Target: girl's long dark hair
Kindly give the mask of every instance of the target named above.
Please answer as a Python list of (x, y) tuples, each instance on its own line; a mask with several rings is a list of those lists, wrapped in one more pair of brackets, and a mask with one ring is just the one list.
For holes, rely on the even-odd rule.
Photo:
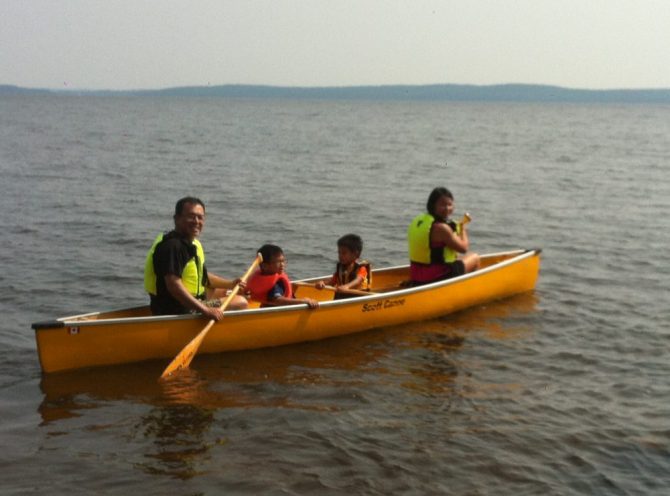
[(453, 195), (447, 188), (443, 187), (436, 187), (430, 194), (428, 198), (426, 208), (428, 213), (434, 217), (437, 217), (435, 210), (435, 204), (441, 197), (445, 196), (453, 201), (454, 199)]

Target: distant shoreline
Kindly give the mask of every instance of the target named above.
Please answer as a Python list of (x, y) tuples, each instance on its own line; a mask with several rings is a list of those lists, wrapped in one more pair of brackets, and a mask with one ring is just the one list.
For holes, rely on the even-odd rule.
[(600, 90), (576, 89), (545, 85), (521, 84), (477, 85), (435, 84), (433, 85), (394, 85), (372, 86), (320, 87), (289, 87), (254, 85), (191, 86), (143, 90), (86, 90), (26, 88), (12, 85), (0, 85), (0, 95), (59, 95), (82, 96), (150, 96), (257, 98), (309, 99), (326, 100), (361, 100), (384, 101), (401, 100), (418, 101), (469, 101), (492, 102), (559, 102), (590, 103), (670, 103), (670, 89), (622, 89)]

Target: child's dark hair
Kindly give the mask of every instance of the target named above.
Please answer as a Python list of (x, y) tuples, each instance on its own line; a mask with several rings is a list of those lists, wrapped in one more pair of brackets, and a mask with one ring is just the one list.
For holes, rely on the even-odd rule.
[(283, 254), (283, 250), (279, 246), (271, 244), (266, 244), (261, 247), (258, 251), (261, 255), (263, 259), (263, 262), (271, 262), (274, 257)]
[(344, 247), (348, 248), (352, 252), (361, 255), (363, 247), (363, 242), (361, 237), (355, 234), (347, 234), (338, 239), (337, 244), (338, 247)]
[(430, 194), (428, 198), (426, 206), (427, 212), (431, 215), (435, 217), (436, 216), (435, 209), (435, 204), (441, 197), (445, 196), (453, 201), (454, 199), (453, 195), (447, 188), (443, 187), (436, 187)]

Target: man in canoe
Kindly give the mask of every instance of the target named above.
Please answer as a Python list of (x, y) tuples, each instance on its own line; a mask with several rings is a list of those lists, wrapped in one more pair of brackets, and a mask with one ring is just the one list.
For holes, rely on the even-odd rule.
[[(198, 238), (202, 231), (205, 221), (205, 205), (200, 199), (193, 197), (184, 197), (176, 203), (174, 218), (175, 229), (168, 233), (158, 235), (146, 257), (144, 275), (144, 286), (150, 297), (150, 307), (154, 315), (163, 315), (182, 314), (191, 312), (200, 313), (209, 319), (220, 320), (223, 314), (219, 307), (221, 298), (225, 297), (227, 290), (234, 288), (238, 282), (244, 290), (244, 284), (237, 280), (228, 280), (207, 271), (204, 251)], [(236, 295), (230, 303), (227, 309), (243, 309), (247, 307), (247, 299)]]
[(480, 256), (475, 253), (466, 253), (469, 248), (469, 240), (465, 221), (457, 223), (448, 219), (454, 210), (454, 198), (451, 192), (443, 187), (437, 187), (430, 194), (427, 203), (427, 213), (421, 214), (414, 218), (407, 229), (410, 263), (410, 277), (413, 284), (424, 284), (462, 275), (478, 269), (480, 264)]

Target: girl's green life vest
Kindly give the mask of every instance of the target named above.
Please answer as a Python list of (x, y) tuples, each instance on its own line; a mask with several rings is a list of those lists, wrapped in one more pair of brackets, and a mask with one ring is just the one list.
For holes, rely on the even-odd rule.
[[(407, 235), (410, 261), (425, 264), (429, 264), (434, 263), (431, 258), (430, 235), (432, 226), (436, 219), (428, 213), (424, 213), (415, 217), (409, 225)], [(444, 262), (449, 263), (454, 262), (457, 258), (457, 252), (449, 247), (443, 247), (442, 256)], [(460, 234), (462, 227), (461, 223), (456, 223), (456, 233)]]
[[(199, 240), (195, 239), (192, 244), (196, 247), (196, 256), (189, 260), (184, 269), (181, 275), (181, 279), (184, 285), (191, 294), (195, 297), (203, 295), (205, 290), (202, 278), (205, 259), (204, 251)], [(156, 281), (157, 277), (154, 269), (153, 258), (156, 247), (163, 240), (164, 234), (159, 234), (154, 241), (146, 257), (144, 271), (144, 287), (148, 294), (157, 295), (157, 290)]]

